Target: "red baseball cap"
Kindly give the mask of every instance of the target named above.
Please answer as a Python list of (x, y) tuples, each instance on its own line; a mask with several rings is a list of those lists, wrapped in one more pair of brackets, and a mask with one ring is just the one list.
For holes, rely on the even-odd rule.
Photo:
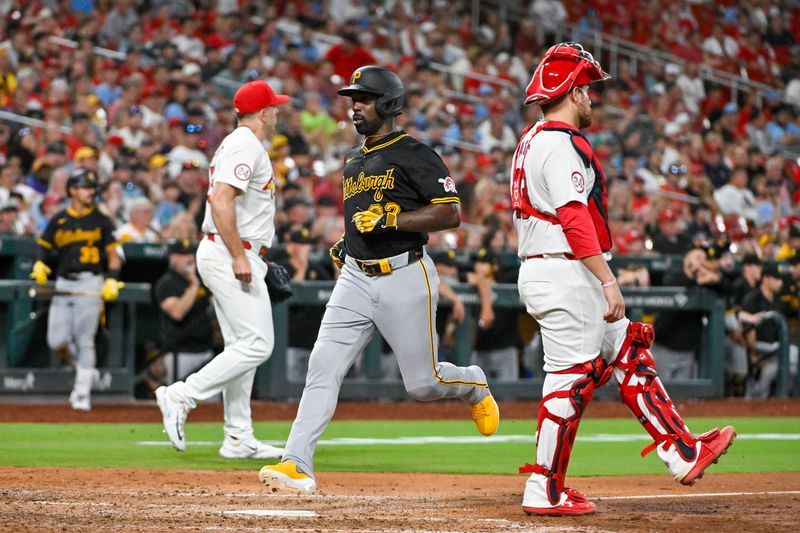
[(494, 162), (491, 156), (487, 154), (482, 153), (477, 156), (476, 161), (478, 168), (482, 168), (486, 167), (491, 166)]
[(278, 105), (287, 102), (290, 98), (288, 95), (276, 94), (268, 83), (262, 80), (257, 80), (246, 83), (238, 89), (234, 96), (233, 102), (235, 112), (239, 115), (244, 115), (256, 112), (266, 107)]
[(663, 210), (658, 216), (658, 222), (669, 222), (674, 221), (678, 218), (678, 214), (674, 210), (670, 209)]
[(112, 135), (107, 138), (107, 142), (108, 144), (112, 144), (118, 146), (123, 146), (124, 142), (123, 138), (121, 136), (117, 135)]
[(498, 102), (493, 102), (490, 106), (490, 113), (495, 114), (502, 114), (505, 112), (505, 108), (503, 104)]

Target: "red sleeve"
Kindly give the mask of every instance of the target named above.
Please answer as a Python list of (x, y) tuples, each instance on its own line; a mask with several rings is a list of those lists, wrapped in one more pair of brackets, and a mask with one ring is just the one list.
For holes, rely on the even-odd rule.
[(594, 225), (587, 207), (583, 204), (577, 201), (572, 201), (556, 209), (557, 215), (567, 240), (572, 250), (573, 255), (579, 259), (602, 253)]

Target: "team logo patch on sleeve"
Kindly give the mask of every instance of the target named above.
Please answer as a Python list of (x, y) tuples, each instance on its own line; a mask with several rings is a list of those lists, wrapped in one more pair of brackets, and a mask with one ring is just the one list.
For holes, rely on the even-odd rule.
[(246, 181), (250, 179), (252, 172), (250, 167), (246, 164), (238, 164), (234, 169), (234, 176), (238, 179), (242, 181)]
[(572, 173), (571, 180), (574, 187), (578, 193), (583, 193), (585, 189), (585, 180), (583, 176), (580, 172), (576, 171)]
[(456, 188), (455, 181), (449, 176), (445, 177), (447, 178), (439, 179), (438, 182), (443, 184), (444, 192), (456, 193)]

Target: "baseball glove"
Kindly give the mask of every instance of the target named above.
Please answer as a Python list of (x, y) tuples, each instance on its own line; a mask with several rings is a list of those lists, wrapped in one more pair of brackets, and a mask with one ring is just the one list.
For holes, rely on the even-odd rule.
[(293, 295), (293, 290), (291, 286), (291, 278), (287, 269), (281, 265), (270, 261), (266, 261), (268, 267), (268, 271), (265, 279), (269, 294), (272, 303), (279, 303), (287, 299)]

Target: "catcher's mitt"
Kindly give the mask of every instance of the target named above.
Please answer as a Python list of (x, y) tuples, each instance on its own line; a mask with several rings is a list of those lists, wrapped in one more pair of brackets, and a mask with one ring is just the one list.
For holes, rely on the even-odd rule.
[(270, 261), (266, 261), (268, 267), (268, 271), (265, 279), (269, 294), (272, 303), (279, 303), (287, 299), (293, 295), (293, 290), (291, 286), (291, 278), (287, 269), (281, 265)]

